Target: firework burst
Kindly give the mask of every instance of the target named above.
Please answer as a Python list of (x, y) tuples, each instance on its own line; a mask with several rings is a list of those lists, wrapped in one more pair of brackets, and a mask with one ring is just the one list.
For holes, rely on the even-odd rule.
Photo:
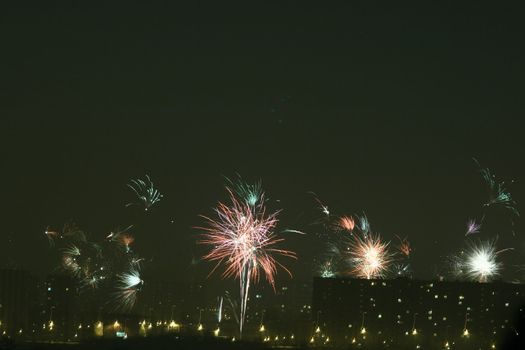
[(365, 237), (354, 236), (349, 245), (347, 254), (350, 255), (348, 259), (352, 267), (350, 274), (360, 278), (372, 279), (375, 278), (382, 278), (388, 269), (389, 265), (393, 260), (392, 254), (390, 253), (388, 248), (389, 244), (382, 241), (379, 236), (370, 234)]
[(462, 279), (466, 279), (483, 283), (488, 282), (499, 276), (501, 272), (503, 265), (498, 259), (498, 255), (513, 248), (509, 248), (497, 251), (496, 244), (496, 240), (491, 240), (489, 241), (469, 242), (466, 250), (450, 257), (451, 271), (452, 275), (456, 278)]
[(247, 183), (243, 181), (241, 176), (237, 174), (237, 180), (230, 180), (229, 178), (225, 177), (228, 184), (227, 188), (231, 188), (236, 195), (244, 200), (249, 206), (254, 207), (264, 202), (264, 194), (262, 188), (262, 182), (259, 180), (252, 184)]
[(329, 259), (320, 264), (318, 268), (318, 276), (322, 278), (332, 278), (336, 276), (336, 272), (334, 268), (334, 265), (331, 259)]
[[(139, 179), (132, 179), (130, 184), (126, 185), (133, 190), (139, 201), (144, 207), (144, 210), (147, 211), (156, 203), (160, 201), (163, 196), (154, 186), (153, 183), (148, 175), (145, 175), (145, 180)], [(138, 204), (133, 202), (126, 204), (126, 207)]]
[(337, 222), (337, 225), (339, 228), (340, 229), (351, 233), (354, 229), (355, 225), (355, 221), (353, 217), (351, 216), (341, 216)]
[(516, 207), (516, 203), (513, 199), (510, 193), (506, 188), (506, 183), (503, 181), (499, 181), (493, 173), (487, 168), (482, 168), (479, 163), (475, 158), (474, 160), (479, 167), (483, 179), (488, 186), (489, 194), (488, 201), (483, 205), (486, 207), (497, 205), (505, 208), (510, 211), (517, 216), (519, 216), (519, 212)]
[(499, 254), (510, 249), (506, 249), (498, 251), (496, 249), (496, 240), (492, 241), (482, 241), (478, 243), (474, 243), (470, 244), (469, 248), (464, 258), (463, 265), (465, 268), (465, 272), (468, 278), (480, 282), (487, 282), (500, 275), (502, 267), (502, 263), (496, 260)]
[(262, 204), (252, 207), (246, 201), (237, 199), (232, 191), (228, 189), (232, 205), (219, 204), (215, 210), (217, 216), (216, 220), (202, 215), (209, 227), (197, 227), (205, 232), (199, 242), (201, 244), (211, 246), (210, 252), (204, 256), (204, 259), (218, 262), (210, 274), (220, 265), (225, 265), (224, 277), (234, 277), (239, 279), (241, 300), (239, 323), (239, 328), (241, 336), (244, 323), (250, 283), (258, 281), (262, 273), (271, 286), (275, 287), (275, 276), (278, 265), (291, 275), (290, 271), (276, 260), (272, 255), (280, 255), (295, 258), (295, 254), (290, 251), (277, 248), (277, 244), (284, 240), (274, 235), (273, 231), (276, 226), (278, 212), (267, 215)]
[(479, 223), (474, 219), (469, 219), (467, 222), (467, 228), (465, 236), (472, 234), (479, 233), (483, 224)]
[(407, 238), (405, 238), (401, 239), (400, 237), (396, 235), (400, 243), (397, 245), (397, 249), (401, 254), (407, 258), (409, 258), (412, 251), (412, 249), (410, 243)]

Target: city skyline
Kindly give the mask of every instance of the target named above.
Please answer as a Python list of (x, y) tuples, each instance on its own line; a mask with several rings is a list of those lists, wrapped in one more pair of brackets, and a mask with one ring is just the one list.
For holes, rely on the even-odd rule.
[(311, 286), (316, 278), (351, 278), (475, 283), (481, 287), (491, 283), (525, 284), (524, 236), (525, 162), (523, 85), (525, 70), (523, 7), (518, 3), (495, 5), (487, 1), (464, 4), (429, 3), (389, 4), (359, 2), (326, 4), (282, 3), (230, 7), (224, 4), (53, 4), (34, 2), (1, 4), (0, 39), (2, 43), (0, 91), (0, 154), (4, 189), (0, 209), (3, 216), (0, 238), (0, 271), (26, 271), (42, 282), (61, 274), (71, 277), (86, 306), (97, 302), (106, 312), (137, 313), (147, 295), (163, 284), (186, 291), (201, 285), (208, 300), (229, 293), (240, 336), (255, 295), (263, 290), (278, 299), (282, 287)]

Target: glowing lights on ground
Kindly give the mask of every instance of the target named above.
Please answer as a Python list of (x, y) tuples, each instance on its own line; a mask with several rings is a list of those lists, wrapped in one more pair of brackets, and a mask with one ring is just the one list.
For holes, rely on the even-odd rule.
[(174, 320), (170, 320), (172, 321), (168, 324), (168, 329), (171, 330), (178, 330), (180, 327), (180, 325), (176, 322)]

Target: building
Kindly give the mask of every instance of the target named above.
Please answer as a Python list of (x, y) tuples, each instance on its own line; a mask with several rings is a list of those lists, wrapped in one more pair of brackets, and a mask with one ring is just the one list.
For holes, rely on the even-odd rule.
[(79, 301), (77, 289), (73, 279), (69, 275), (56, 274), (48, 276), (45, 283), (46, 289), (46, 295), (45, 310), (43, 310), (44, 318), (42, 327), (47, 338), (54, 340), (74, 340), (77, 333), (78, 326), (82, 323), (86, 313), (80, 312)]
[(383, 280), (369, 280), (345, 278), (315, 278), (313, 286), (313, 293), (311, 342), (319, 344), (333, 343), (338, 344), (382, 344), (386, 347), (411, 345), (423, 348), (440, 344), (440, 348), (488, 348), (495, 347), (510, 333), (517, 333), (518, 323), (524, 318), (525, 286), (520, 284), (422, 281), (405, 279)]
[(32, 322), (34, 311), (36, 304), (36, 292), (37, 282), (35, 277), (27, 271), (10, 269), (2, 269), (0, 272), (0, 334), (10, 336), (25, 337), (33, 332)]

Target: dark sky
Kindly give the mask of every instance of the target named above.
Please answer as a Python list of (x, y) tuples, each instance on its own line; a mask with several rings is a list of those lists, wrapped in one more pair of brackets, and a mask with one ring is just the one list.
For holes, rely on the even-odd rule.
[[(194, 245), (200, 213), (209, 214), (217, 200), (225, 200), (222, 175), (232, 176), (238, 171), (246, 180), (262, 179), (273, 209), (283, 208), (281, 226), (313, 232), (315, 202), (306, 192), (313, 191), (338, 213), (366, 212), (374, 228), (389, 240), (396, 234), (409, 237), (414, 247), (413, 265), (418, 277), (431, 278), (444, 257), (463, 246), (465, 220), (476, 215), (484, 197), (484, 188), (472, 156), (504, 179), (517, 181), (509, 188), (523, 210), (525, 170), (523, 132), (525, 65), (523, 9), (517, 1), (489, 5), (484, 2), (455, 2), (431, 1), (403, 6), (391, 2), (363, 1), (269, 4), (261, 1), (233, 7), (197, 3), (190, 7), (172, 4), (101, 4), (23, 1), (0, 4), (0, 97), (2, 182), (0, 260), (43, 273), (51, 269), (52, 261), (43, 232), (46, 226), (58, 228), (71, 219), (98, 240), (114, 228), (135, 224), (136, 249), (152, 260), (148, 273), (158, 278), (204, 278), (211, 265), (201, 264), (189, 270), (192, 257), (202, 255), (202, 249)], [(149, 173), (165, 197), (149, 215), (123, 206), (133, 198), (125, 183)], [(509, 265), (519, 263), (525, 248), (519, 219), (516, 225), (516, 237), (511, 237), (506, 213), (495, 213), (488, 236), (500, 235), (499, 245), (517, 248), (506, 256)], [(309, 279), (313, 252), (318, 245), (313, 237), (288, 237), (288, 247), (298, 252), (301, 261), (290, 264), (298, 279)]]

